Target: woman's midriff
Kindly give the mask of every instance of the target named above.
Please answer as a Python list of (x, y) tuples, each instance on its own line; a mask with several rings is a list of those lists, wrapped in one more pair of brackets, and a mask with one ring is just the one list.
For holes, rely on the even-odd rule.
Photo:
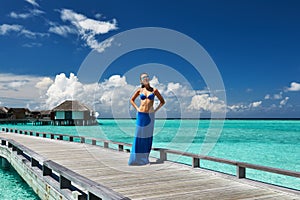
[(141, 103), (139, 109), (140, 112), (154, 112), (153, 103), (155, 101), (151, 100), (145, 99), (147, 100), (141, 101)]

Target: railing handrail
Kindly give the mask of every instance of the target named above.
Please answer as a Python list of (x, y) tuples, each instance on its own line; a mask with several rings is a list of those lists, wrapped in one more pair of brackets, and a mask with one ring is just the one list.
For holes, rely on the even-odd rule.
[[(170, 149), (153, 147), (152, 150), (160, 152), (160, 161), (167, 161), (167, 154), (175, 154), (193, 158), (192, 159), (192, 167), (196, 168), (200, 168), (200, 160), (207, 160), (220, 163), (232, 165), (237, 167), (236, 176), (239, 178), (246, 178), (246, 168), (278, 174), (289, 176), (297, 178), (300, 178), (300, 172), (271, 167), (242, 162), (231, 160), (204, 155), (200, 155), (188, 152), (184, 152)], [(119, 145), (119, 151), (123, 151), (125, 145), (129, 147), (133, 145), (131, 144), (122, 142), (118, 142), (99, 138), (86, 137), (73, 135), (63, 134), (47, 133), (45, 134), (53, 135), (58, 137), (63, 136), (71, 138), (80, 138), (82, 143), (86, 143), (86, 140), (92, 140), (92, 145), (96, 145), (96, 142), (103, 142), (105, 148), (109, 148), (109, 143)], [(11, 132), (15, 132), (12, 130), (18, 130), (16, 129), (2, 128), (2, 131)], [(26, 132), (23, 130), (19, 130), (19, 131)], [(41, 134), (41, 132), (35, 132)]]
[(37, 166), (38, 163), (41, 163), (43, 174), (43, 176), (51, 175), (53, 171), (59, 174), (59, 183), (61, 189), (69, 189), (73, 183), (80, 187), (80, 192), (84, 191), (89, 199), (99, 199), (124, 200), (128, 200), (130, 199), (120, 194), (105, 186), (95, 182), (55, 162), (54, 161), (45, 159), (44, 157), (12, 139), (8, 139), (0, 137), (2, 147), (3, 146), (7, 146), (8, 148), (12, 148), (12, 151), (17, 151), (17, 154), (26, 154), (28, 158), (24, 157), (31, 162), (31, 166)]
[(258, 170), (263, 171), (275, 173), (290, 176), (300, 178), (300, 172), (288, 170), (277, 168), (259, 165), (236, 161), (225, 159), (209, 156), (205, 156), (187, 152), (185, 152), (174, 150), (159, 148), (154, 148), (154, 150), (158, 150), (156, 151), (162, 150), (167, 153), (181, 155), (194, 158), (198, 158), (202, 160), (207, 160), (221, 163), (226, 164), (233, 165), (245, 168), (249, 168)]

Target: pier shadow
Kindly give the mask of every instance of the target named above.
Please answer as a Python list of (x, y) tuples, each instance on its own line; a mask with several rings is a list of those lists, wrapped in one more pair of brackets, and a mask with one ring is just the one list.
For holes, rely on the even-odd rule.
[(153, 162), (154, 161), (150, 161), (150, 165), (161, 164), (163, 164), (165, 162), (159, 159), (157, 159), (157, 160)]

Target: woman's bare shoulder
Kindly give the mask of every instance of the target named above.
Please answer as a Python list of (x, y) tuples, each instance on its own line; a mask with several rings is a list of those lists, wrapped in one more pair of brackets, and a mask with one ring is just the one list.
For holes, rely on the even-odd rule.
[(153, 87), (153, 91), (154, 93), (158, 91), (158, 89)]
[(141, 87), (137, 89), (136, 92), (137, 93), (141, 93), (143, 88), (141, 88)]

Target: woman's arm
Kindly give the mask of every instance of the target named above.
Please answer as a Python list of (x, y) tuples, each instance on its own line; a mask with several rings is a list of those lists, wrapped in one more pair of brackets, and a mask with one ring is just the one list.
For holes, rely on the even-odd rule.
[(154, 93), (157, 97), (159, 99), (160, 103), (157, 108), (155, 108), (154, 112), (158, 111), (165, 103), (165, 101), (163, 97), (161, 96), (160, 92), (156, 89), (154, 89)]
[(139, 109), (135, 102), (135, 99), (139, 96), (140, 92), (140, 89), (136, 90), (136, 91), (133, 95), (130, 100), (130, 102), (137, 111), (139, 111)]

